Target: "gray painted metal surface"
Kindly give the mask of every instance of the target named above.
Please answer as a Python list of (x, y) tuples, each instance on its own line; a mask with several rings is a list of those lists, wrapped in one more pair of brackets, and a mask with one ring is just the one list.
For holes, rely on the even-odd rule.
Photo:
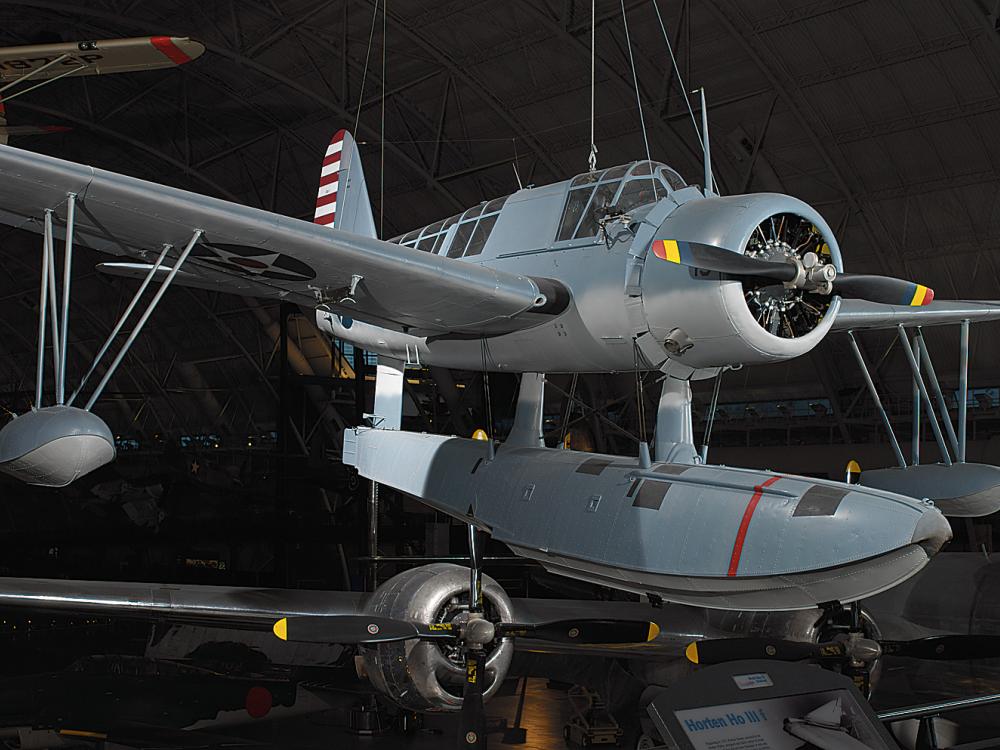
[[(713, 607), (769, 610), (809, 608), (822, 601), (859, 599), (894, 585), (918, 571), (952, 534), (943, 516), (931, 504), (875, 490), (768, 472), (712, 466), (656, 464), (649, 479), (634, 459), (543, 448), (500, 448), (491, 461), (484, 443), (475, 440), (363, 428), (346, 432), (344, 459), (364, 476), (414, 496), (436, 509), (484, 527), (520, 555), (534, 558), (555, 572), (640, 593), (653, 593), (669, 601)], [(671, 482), (678, 475), (685, 483)]]
[(982, 517), (1000, 511), (1000, 468), (990, 465), (971, 463), (955, 464), (949, 466), (938, 464), (924, 464), (902, 468), (896, 467), (863, 471), (860, 480), (861, 485), (916, 498), (926, 498), (934, 502), (940, 511), (949, 517)]
[[(374, 319), (444, 333), (457, 331), (482, 334), (534, 324), (530, 321), (512, 322), (513, 316), (532, 309), (540, 299), (537, 285), (527, 278), (437, 256), (232, 203), (4, 146), (0, 154), (0, 206), (3, 222), (18, 226), (28, 224), (45, 207), (64, 203), (67, 192), (77, 193), (76, 242), (117, 255), (125, 254), (140, 259), (149, 250), (168, 242), (180, 248), (195, 228), (204, 230), (204, 242), (222, 252), (193, 256), (188, 270), (217, 283), (217, 288), (232, 293), (293, 301), (308, 305), (327, 300), (340, 301), (350, 287), (353, 274), (365, 278), (357, 290), (355, 310), (363, 310)], [(239, 273), (239, 265), (224, 265), (234, 252), (239, 257), (243, 248), (264, 252), (272, 275)], [(293, 255), (307, 265), (284, 260)]]
[(97, 415), (75, 407), (63, 406), (51, 406), (37, 409), (14, 418), (0, 430), (0, 470), (30, 484), (61, 487), (113, 460), (116, 454), (114, 439), (109, 427)]
[(922, 307), (911, 307), (899, 305), (888, 305), (859, 300), (844, 300), (832, 330), (845, 330), (884, 329), (893, 328), (901, 324), (908, 326), (931, 326), (955, 324), (967, 319), (973, 322), (982, 322), (1000, 319), (1000, 302), (990, 301), (936, 300)]
[[(205, 251), (194, 255), (177, 282), (239, 294), (284, 299), (339, 315), (357, 317), (392, 334), (414, 337), (370, 350), (405, 360), (400, 344), (412, 345), (424, 364), (469, 369), (482, 368), (481, 346), (462, 337), (492, 336), (486, 367), (493, 370), (548, 372), (616, 371), (658, 368), (682, 378), (708, 377), (727, 364), (779, 362), (808, 352), (834, 327), (863, 327), (921, 320), (931, 323), (1000, 317), (1000, 305), (930, 306), (935, 310), (851, 304), (854, 316), (840, 317), (838, 297), (810, 331), (786, 338), (765, 330), (748, 310), (743, 282), (652, 257), (651, 243), (665, 238), (704, 243), (743, 253), (754, 230), (769, 218), (791, 213), (812, 223), (824, 238), (832, 266), (844, 268), (833, 233), (816, 210), (791, 197), (772, 193), (708, 198), (695, 188), (663, 184), (663, 195), (607, 219), (597, 235), (558, 239), (556, 230), (572, 181), (518, 191), (505, 202), (480, 254), (460, 259), (309, 223), (4, 146), (0, 153), (0, 220), (20, 226), (38, 217), (45, 206), (59, 206), (69, 191), (78, 194), (77, 242), (139, 261), (164, 242), (179, 244), (195, 228), (205, 231)], [(695, 345), (677, 352), (663, 342), (676, 330)], [(144, 273), (143, 262), (107, 267), (126, 276)], [(347, 185), (346, 207), (361, 199), (359, 190)], [(318, 323), (331, 333), (345, 334), (322, 314)], [(637, 363), (633, 341), (642, 354)]]

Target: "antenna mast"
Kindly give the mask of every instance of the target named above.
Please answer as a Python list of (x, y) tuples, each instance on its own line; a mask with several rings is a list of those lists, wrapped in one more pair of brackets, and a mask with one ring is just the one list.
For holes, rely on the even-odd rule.
[(717, 194), (714, 189), (714, 181), (712, 173), (707, 108), (704, 86), (699, 89), (701, 102), (702, 132), (704, 160), (704, 192), (706, 196), (713, 196)]

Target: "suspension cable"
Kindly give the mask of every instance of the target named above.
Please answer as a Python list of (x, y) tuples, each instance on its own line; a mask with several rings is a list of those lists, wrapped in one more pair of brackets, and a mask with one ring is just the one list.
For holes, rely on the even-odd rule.
[(637, 74), (631, 42), (625, 7), (624, 0), (620, 0), (624, 27), (629, 57), (633, 78), (637, 106), (643, 137), (647, 162), (650, 162), (650, 176), (653, 188), (654, 197), (657, 196), (658, 181), (652, 165), (648, 138), (638, 84)]
[(590, 127), (590, 152), (588, 158), (588, 166), (590, 172), (595, 172), (597, 165), (597, 150), (595, 138), (595, 85), (596, 51), (595, 39), (596, 35), (596, 0), (592, 0), (591, 7), (592, 14), (591, 33), (591, 54)]
[[(658, 4), (657, 0), (651, 0), (653, 6), (656, 12), (659, 23), (671, 60), (675, 75), (679, 83), (679, 87), (683, 96), (686, 105), (700, 145), (704, 153), (704, 142), (688, 94), (687, 86), (680, 71), (674, 52), (672, 44), (666, 31), (665, 26)], [(690, 25), (690, 18), (688, 22)]]
[(387, 6), (388, 0), (383, 0), (382, 47), (382, 70), (381, 74), (382, 82), (381, 98), (380, 149), (380, 190), (379, 213), (379, 238), (383, 237), (385, 182), (384, 178), (385, 170), (385, 131), (386, 85), (386, 60), (387, 38), (386, 34), (387, 22)]
[(356, 136), (358, 129), (361, 111), (364, 100), (364, 94), (369, 64), (370, 54), (372, 49), (373, 37), (378, 14), (379, 0), (375, 0), (367, 50), (366, 54), (361, 87), (359, 95), (357, 112), (353, 132)]

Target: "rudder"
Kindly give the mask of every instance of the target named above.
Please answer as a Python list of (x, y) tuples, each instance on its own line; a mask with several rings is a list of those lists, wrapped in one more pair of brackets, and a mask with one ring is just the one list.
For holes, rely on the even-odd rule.
[(315, 223), (366, 236), (378, 238), (357, 143), (348, 131), (341, 129), (331, 139), (323, 160), (314, 219)]

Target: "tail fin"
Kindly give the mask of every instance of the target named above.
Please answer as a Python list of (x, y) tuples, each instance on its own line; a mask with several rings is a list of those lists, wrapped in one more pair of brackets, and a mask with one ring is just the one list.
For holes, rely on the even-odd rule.
[(314, 222), (323, 225), (370, 237), (377, 237), (377, 233), (357, 144), (350, 133), (342, 129), (334, 135), (326, 151), (321, 172)]
[(5, 113), (5, 107), (1, 96), (0, 98), (0, 144), (6, 145), (8, 141), (7, 137), (6, 128), (7, 123)]

